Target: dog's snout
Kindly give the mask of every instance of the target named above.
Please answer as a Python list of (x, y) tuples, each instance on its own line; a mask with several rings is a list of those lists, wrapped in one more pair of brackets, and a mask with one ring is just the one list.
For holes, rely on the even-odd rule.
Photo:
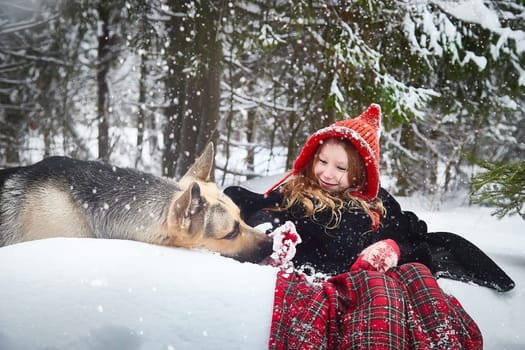
[(259, 251), (254, 255), (256, 255), (256, 259), (253, 263), (260, 263), (266, 260), (273, 252), (273, 239), (270, 237), (266, 235), (266, 236), (258, 247), (257, 250)]
[(251, 239), (250, 249), (245, 249), (241, 252), (238, 252), (234, 258), (239, 261), (243, 262), (260, 263), (270, 256), (273, 252), (273, 239), (269, 236), (261, 232), (254, 230), (253, 235)]
[(262, 254), (264, 257), (265, 258), (269, 256), (273, 253), (273, 240), (270, 236), (266, 236), (266, 237), (263, 244), (262, 243), (261, 251), (262, 249)]

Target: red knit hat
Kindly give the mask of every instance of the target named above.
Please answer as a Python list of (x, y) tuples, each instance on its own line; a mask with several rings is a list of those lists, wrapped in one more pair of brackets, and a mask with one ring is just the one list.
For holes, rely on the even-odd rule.
[(351, 142), (361, 156), (365, 165), (367, 180), (367, 184), (366, 188), (353, 192), (352, 194), (365, 200), (372, 200), (378, 195), (380, 178), (379, 171), (379, 144), (381, 113), (380, 105), (375, 104), (371, 104), (366, 111), (356, 118), (339, 121), (329, 126), (319, 130), (310, 136), (293, 165), (292, 170), (279, 181), (266, 191), (265, 194), (269, 193), (286, 181), (291, 175), (299, 175), (304, 169), (315, 154), (318, 147), (322, 140), (333, 137), (338, 137), (343, 138)]

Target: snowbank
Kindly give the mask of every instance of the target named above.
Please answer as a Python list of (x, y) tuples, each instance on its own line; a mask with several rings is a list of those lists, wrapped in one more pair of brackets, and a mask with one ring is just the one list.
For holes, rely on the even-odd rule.
[(169, 248), (128, 241), (93, 239), (55, 238), (0, 248), (0, 350), (39, 349), (74, 350), (143, 349), (267, 349), (270, 328), (276, 269), (236, 261), (206, 252)]

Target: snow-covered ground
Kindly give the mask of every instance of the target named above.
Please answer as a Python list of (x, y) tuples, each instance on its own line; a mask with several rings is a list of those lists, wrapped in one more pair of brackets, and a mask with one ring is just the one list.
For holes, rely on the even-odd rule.
[[(159, 349), (170, 350), (193, 349), (266, 349), (269, 334), (276, 269), (248, 263), (242, 263), (207, 252), (169, 248), (128, 241), (54, 238), (0, 248), (0, 349), (53, 349), (57, 350), (74, 349)], [(525, 349), (525, 222), (519, 217), (496, 219), (488, 208), (459, 206), (446, 202), (439, 211), (429, 211), (415, 198), (400, 198), (405, 209), (414, 211), (427, 222), (432, 231), (447, 230), (463, 235), (487, 252), (516, 282), (515, 289), (504, 294), (483, 287), (444, 279), (439, 280), (443, 289), (457, 297), (479, 325), (485, 338), (485, 349), (504, 350)]]
[(518, 216), (507, 218), (500, 220), (490, 215), (490, 208), (457, 206), (445, 204), (439, 211), (423, 211), (419, 209), (418, 203), (408, 199), (400, 200), (403, 208), (416, 212), (418, 216), (426, 221), (431, 231), (448, 231), (458, 233), (478, 246), (500, 265), (515, 282), (517, 287), (507, 293), (499, 293), (490, 289), (446, 279), (439, 279), (441, 287), (447, 292), (456, 296), (478, 324), (482, 331), (485, 342), (485, 349), (496, 350), (512, 350), (525, 349), (525, 221)]

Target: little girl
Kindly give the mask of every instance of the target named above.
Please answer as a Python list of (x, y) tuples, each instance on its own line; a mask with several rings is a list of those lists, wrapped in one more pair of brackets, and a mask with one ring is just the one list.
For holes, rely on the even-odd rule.
[[(270, 349), (304, 348), (377, 349), (482, 349), (482, 338), (478, 327), (454, 297), (443, 294), (429, 268), (417, 261), (431, 265), (430, 247), (422, 241), (409, 239), (411, 232), (426, 231), (426, 225), (410, 213), (406, 214), (396, 207), (396, 203), (379, 185), (379, 152), (380, 106), (373, 104), (359, 117), (338, 122), (315, 133), (308, 139), (290, 172), (263, 195), (258, 195), (238, 187), (231, 187), (224, 190), (240, 207), (245, 221), (253, 226), (269, 222), (272, 230), (288, 221), (293, 221), (302, 241), (297, 247), (294, 266), (305, 266), (316, 272), (323, 272), (333, 276), (318, 284), (309, 284), (304, 274), (281, 274), (276, 287)], [(402, 216), (394, 220), (392, 214)], [(399, 265), (409, 260), (413, 263)]]
[[(290, 172), (262, 195), (236, 186), (230, 187), (224, 190), (239, 206), (244, 220), (253, 227), (266, 223), (271, 225), (270, 232), (287, 221), (293, 221), (302, 240), (298, 247), (293, 261), (296, 267), (327, 274), (345, 273), (353, 265), (357, 266), (363, 262), (356, 262), (366, 247), (368, 253), (375, 252), (376, 265), (384, 264), (387, 257), (393, 266), (409, 262), (423, 263), (433, 274), (475, 283), (502, 291), (508, 291), (514, 287), (514, 282), (495, 262), (472, 243), (455, 234), (447, 232), (427, 232), (427, 224), (410, 211), (403, 211), (397, 201), (384, 189), (380, 187), (379, 158), (380, 106), (373, 104), (357, 118), (339, 121), (312, 134), (303, 147)], [(395, 253), (384, 257), (382, 261), (377, 261), (379, 251)], [(391, 266), (385, 265), (380, 269), (385, 270)]]

